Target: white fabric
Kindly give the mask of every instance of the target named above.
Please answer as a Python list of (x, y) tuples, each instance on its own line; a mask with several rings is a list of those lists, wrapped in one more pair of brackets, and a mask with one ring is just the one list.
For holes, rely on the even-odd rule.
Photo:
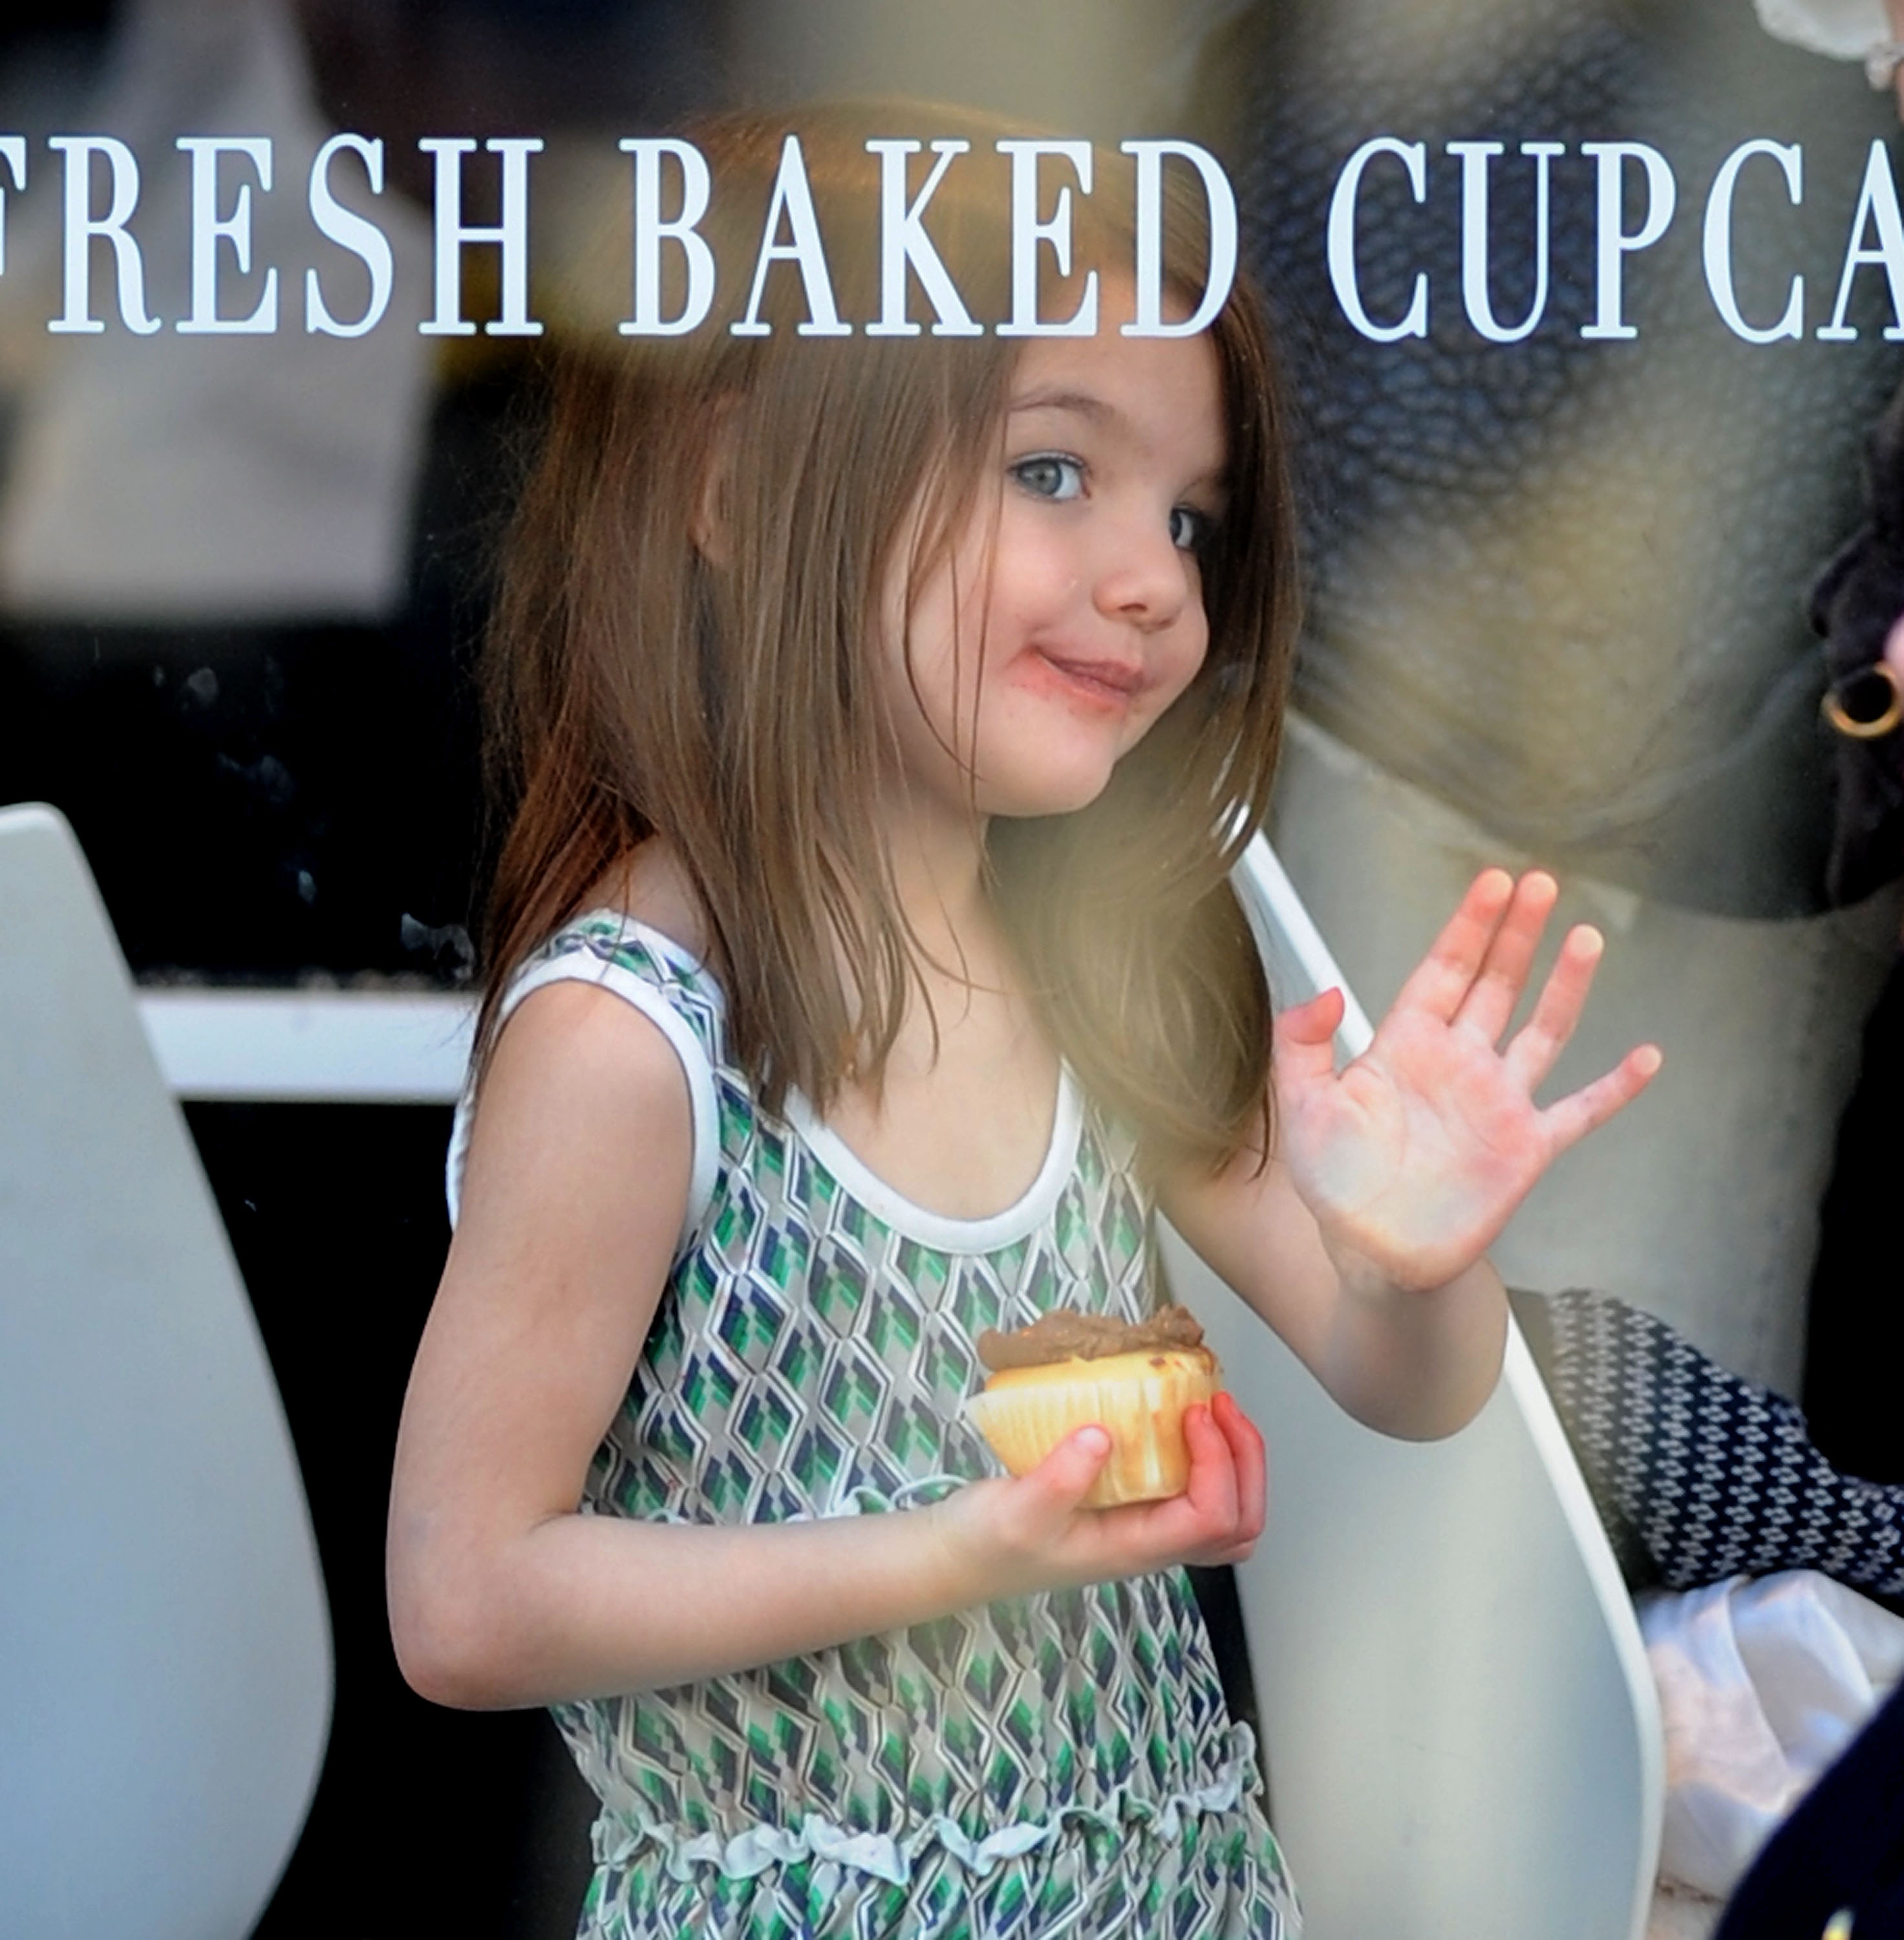
[[(343, 157), (334, 173), (337, 194), (385, 230), (395, 259), (393, 294), (382, 322), (361, 340), (340, 340), (304, 328), (304, 270), (321, 264), (332, 310), (349, 319), (368, 286), (360, 264), (312, 232), (306, 190), (312, 156), (332, 131), (320, 118), (299, 32), (286, 0), (143, 0), (127, 8), (99, 90), (68, 125), (123, 138), (137, 154), (142, 177), (133, 233), (144, 241), (145, 308), (163, 327), (142, 336), (123, 326), (110, 252), (95, 245), (90, 313), (107, 324), (99, 335), (47, 333), (60, 308), (62, 173), (56, 156), (33, 148), (29, 195), (8, 195), (0, 320), (23, 388), (0, 520), (0, 605), (38, 618), (172, 624), (387, 620), (404, 599), (412, 507), (433, 382), (431, 340), (417, 334), (429, 281), (430, 224), (401, 194), (370, 195), (357, 157)], [(229, 164), (219, 206), (228, 215), (239, 184), (251, 184), (252, 275), (239, 276), (230, 246), (219, 251), (222, 308), (234, 316), (256, 302), (267, 265), (278, 270), (278, 328), (271, 334), (193, 336), (173, 327), (187, 311), (190, 172), (172, 145), (179, 134), (234, 133), (273, 139), (273, 187), (264, 193), (245, 163)]]
[[(609, 1802), (616, 1816), (604, 1816), (593, 1828), (594, 1854), (598, 1865), (623, 1865), (647, 1841), (666, 1849), (669, 1874), (682, 1881), (691, 1877), (696, 1863), (711, 1864), (727, 1879), (754, 1879), (774, 1865), (794, 1864), (806, 1858), (857, 1868), (899, 1887), (909, 1882), (920, 1853), (930, 1845), (939, 1845), (981, 1878), (1001, 1862), (1022, 1855), (1057, 1837), (1065, 1819), (1093, 1820), (1112, 1836), (1122, 1836), (1126, 1822), (1115, 1812), (1073, 1803), (1041, 1821), (1016, 1821), (974, 1840), (955, 1820), (941, 1813), (924, 1818), (903, 1841), (887, 1832), (850, 1832), (812, 1813), (805, 1814), (799, 1830), (760, 1823), (725, 1841), (713, 1830), (686, 1837), (670, 1825), (656, 1821), (632, 1794)], [(1123, 1809), (1153, 1823), (1165, 1838), (1177, 1838), (1184, 1813), (1220, 1813), (1234, 1810), (1257, 1783), (1254, 1740), (1247, 1726), (1239, 1726), (1241, 1750), (1209, 1784), (1169, 1794), (1154, 1804), (1130, 1801)]]
[(1754, 0), (1761, 23), (1772, 35), (1814, 53), (1843, 59), (1862, 59), (1869, 51), (1894, 38), (1884, 0)]
[[(620, 965), (577, 952), (534, 964), (513, 978), (501, 1001), (498, 1029), (532, 992), (557, 982), (580, 981), (610, 990), (640, 1011), (663, 1033), (681, 1063), (690, 1094), (693, 1134), (693, 1155), (689, 1196), (675, 1256), (678, 1258), (699, 1230), (713, 1197), (719, 1161), (719, 1120), (713, 1072), (706, 1054), (689, 1024), (658, 990)], [(459, 1220), (462, 1185), (476, 1108), (474, 1071), (455, 1110), (446, 1163), (446, 1196), (452, 1230)], [(611, 915), (650, 948), (696, 968), (698, 962), (684, 947), (638, 920), (612, 911), (591, 911), (589, 915)]]
[(1640, 1624), (1659, 1689), (1667, 1744), (1667, 1789), (1661, 1875), (1722, 1898), (1738, 1883), (1766, 1837), (1856, 1735), (1904, 1672), (1904, 1619), (1818, 1572), (1797, 1570), (1640, 1599)]
[(897, 1231), (937, 1249), (979, 1254), (1024, 1240), (1048, 1219), (1076, 1166), (1083, 1126), (1083, 1098), (1069, 1066), (1061, 1063), (1051, 1134), (1040, 1172), (1018, 1200), (995, 1213), (976, 1219), (938, 1213), (906, 1197), (873, 1172), (823, 1119), (804, 1094), (791, 1091), (784, 1103), (784, 1115), (833, 1174), (859, 1200)]

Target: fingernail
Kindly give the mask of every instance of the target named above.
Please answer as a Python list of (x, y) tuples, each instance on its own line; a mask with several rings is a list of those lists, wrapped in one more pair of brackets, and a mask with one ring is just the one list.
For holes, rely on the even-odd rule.
[(1647, 1045), (1640, 1048), (1635, 1055), (1637, 1067), (1642, 1075), (1650, 1078), (1657, 1074), (1664, 1064), (1664, 1053), (1656, 1045)]
[(1077, 1438), (1079, 1446), (1086, 1452), (1094, 1456), (1104, 1456), (1109, 1453), (1111, 1445), (1110, 1438), (1107, 1430), (1099, 1426), (1089, 1426), (1078, 1431)]

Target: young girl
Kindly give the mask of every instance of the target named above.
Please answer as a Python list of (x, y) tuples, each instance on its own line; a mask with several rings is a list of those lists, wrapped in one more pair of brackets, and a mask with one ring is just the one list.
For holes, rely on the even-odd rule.
[[(1502, 1042), (1555, 892), (1546, 877), (1482, 876), (1361, 1060), (1333, 1072), (1333, 993), (1275, 1021), (1226, 871), (1266, 810), (1293, 626), (1288, 505), (1260, 306), (1239, 286), (1206, 334), (1134, 337), (1130, 170), (1099, 154), (1090, 197), (1073, 195), (1070, 260), (1043, 247), (1042, 316), (1098, 306), (1092, 335), (880, 334), (878, 136), (964, 137), (926, 225), (972, 319), (1010, 317), (1010, 181), (989, 124), (918, 108), (806, 114), (798, 124), (843, 334), (803, 334), (812, 294), (791, 262), (766, 278), (763, 334), (737, 334), (785, 125), (761, 118), (703, 128), (720, 300), (698, 331), (571, 365), (519, 517), (495, 637), (519, 804), (498, 874), (476, 1093), (452, 1148), (455, 1241), (409, 1391), (389, 1534), (392, 1628), (405, 1673), (426, 1696), (467, 1707), (550, 1704), (602, 1805), (583, 1932), (594, 1936), (1293, 1935), (1296, 1905), (1181, 1569), (1247, 1554), (1265, 1514), (1262, 1441), (1226, 1397), (1189, 1416), (1190, 1486), (1174, 1500), (1098, 1511), (1080, 1507), (1108, 1444), (1087, 1427), (1022, 1479), (1001, 1480), (960, 1408), (979, 1382), (973, 1339), (1062, 1305), (1138, 1318), (1160, 1295), (1150, 1219), (1158, 1206), (1356, 1415), (1403, 1435), (1447, 1434), (1482, 1405), (1500, 1366), (1505, 1306), (1482, 1250), (1554, 1154), (1634, 1096), (1659, 1062), (1650, 1048), (1545, 1111), (1530, 1102), (1578, 1017), (1600, 942), (1573, 932), (1522, 1030)], [(1168, 204), (1164, 266), (1178, 319), (1199, 299), (1206, 246), (1188, 199)]]

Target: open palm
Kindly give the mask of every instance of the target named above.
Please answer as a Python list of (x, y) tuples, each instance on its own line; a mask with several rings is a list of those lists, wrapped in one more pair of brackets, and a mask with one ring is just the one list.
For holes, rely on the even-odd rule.
[(1275, 1080), (1281, 1153), (1333, 1255), (1363, 1261), (1399, 1286), (1444, 1285), (1478, 1260), (1555, 1156), (1631, 1102), (1661, 1066), (1656, 1048), (1641, 1045), (1599, 1079), (1543, 1108), (1533, 1100), (1578, 1023), (1602, 948), (1598, 933), (1584, 926), (1570, 932), (1526, 1023), (1503, 1042), (1558, 892), (1552, 878), (1537, 871), (1516, 881), (1503, 870), (1479, 875), (1360, 1057), (1336, 1073), (1331, 1048), (1343, 1000), (1334, 990), (1284, 1014), (1277, 1021)]

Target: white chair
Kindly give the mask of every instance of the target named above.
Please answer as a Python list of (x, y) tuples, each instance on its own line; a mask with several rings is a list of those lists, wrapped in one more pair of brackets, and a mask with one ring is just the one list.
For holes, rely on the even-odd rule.
[[(1665, 1765), (1659, 1707), (1630, 1600), (1547, 1395), (1518, 1331), (1511, 1334), (1503, 1380), (1481, 1417), (1460, 1435), (1435, 1444), (1400, 1443), (1363, 1429), (1338, 1410), (1298, 1362), (1170, 1234), (1165, 1255), (1175, 1289), (1203, 1319), (1232, 1389), (1269, 1444), (1271, 1511), (1268, 1533), (1238, 1577), (1266, 1741), (1273, 1816), (1306, 1906), (1305, 1940), (1637, 1940), (1644, 1932), (1657, 1862)], [(1344, 983), (1266, 841), (1257, 840), (1235, 877), (1281, 1005)], [(1345, 1060), (1367, 1044), (1369, 1026), (1351, 997), (1336, 1048)]]
[(327, 1609), (304, 1494), (274, 1382), (218, 1214), (181, 1118), (142, 1031), (125, 966), (70, 829), (47, 808), (0, 810), (0, 1932), (13, 1940), (237, 1940), (252, 1930), (303, 1824), (324, 1749), (333, 1685)]

